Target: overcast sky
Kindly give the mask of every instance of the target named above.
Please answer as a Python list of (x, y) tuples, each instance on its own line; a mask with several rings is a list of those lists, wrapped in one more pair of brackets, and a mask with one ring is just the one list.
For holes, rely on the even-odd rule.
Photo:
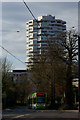
[[(26, 22), (31, 19), (33, 19), (33, 18), (25, 6), (23, 2), (3, 2), (2, 5), (2, 43), (3, 47), (7, 49), (10, 52), (18, 58), (24, 62), (26, 61), (26, 28)], [(55, 18), (61, 19), (67, 22), (67, 29), (71, 28), (71, 27), (75, 26), (76, 29), (78, 25), (78, 3), (76, 2), (28, 2), (27, 4), (32, 11), (35, 17), (37, 18), (38, 16), (50, 14), (54, 16), (55, 16)], [(3, 56), (7, 56), (8, 60), (13, 64), (13, 68), (16, 69), (25, 69), (26, 67), (27, 66), (23, 64), (7, 53), (8, 52), (3, 51)], [(17, 30), (20, 30), (20, 32), (17, 32)]]

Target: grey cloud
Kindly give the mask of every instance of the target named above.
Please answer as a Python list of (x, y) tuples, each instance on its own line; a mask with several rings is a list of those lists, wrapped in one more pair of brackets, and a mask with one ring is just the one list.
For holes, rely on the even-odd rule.
[[(50, 1), (46, 0), (37, 0), (39, 1), (35, 0), (29, 0), (29, 2), (78, 2), (78, 0), (48, 0)], [(10, 1), (12, 0), (7, 0), (7, 2), (22, 2), (22, 0), (14, 0)], [(6, 0), (3, 0), (3, 2), (6, 2)], [(24, 1), (28, 2), (26, 0)]]
[[(22, 36), (24, 35), (17, 35), (13, 34), (9, 35), (9, 34), (5, 36), (3, 36), (3, 47), (4, 45), (6, 49), (14, 54), (18, 56), (25, 56), (26, 50), (26, 38)], [(13, 35), (13, 36), (12, 37), (12, 35)]]
[[(39, 2), (41, 3), (37, 2), (37, 3), (32, 2), (30, 3), (26, 3), (28, 4), (30, 8), (33, 12), (36, 18), (37, 17), (41, 15), (50, 14), (57, 16), (55, 17), (57, 17), (61, 15), (62, 18), (62, 15), (65, 16), (65, 17), (67, 21), (69, 14), (71, 17), (72, 13), (75, 15), (74, 13), (76, 9), (77, 5), (76, 1), (75, 3), (68, 3), (70, 2), (66, 3), (62, 2), (62, 3), (60, 2), (56, 3), (58, 2), (48, 3), (43, 3)], [(18, 27), (16, 26), (20, 27), (22, 23), (24, 26), (24, 23), (30, 19), (33, 19), (31, 15), (27, 9), (24, 5), (23, 3), (6, 3), (9, 5), (4, 4), (6, 5), (3, 4), (3, 9), (4, 11), (4, 7), (9, 6), (9, 7), (5, 8), (6, 12), (7, 13), (3, 12), (3, 20), (4, 18), (7, 22), (7, 20), (11, 22), (12, 22), (13, 26), (16, 27), (14, 26)], [(3, 25), (5, 25), (4, 23), (4, 19), (3, 21)], [(67, 10), (67, 14), (66, 16), (66, 12)], [(11, 8), (11, 6), (12, 6), (14, 7)]]
[[(31, 19), (33, 19), (31, 15), (23, 3), (17, 2), (18, 3), (13, 2), (7, 3), (8, 2), (4, 3), (3, 2), (2, 11), (2, 20), (3, 36), (3, 46), (17, 57), (18, 57), (23, 61), (27, 60), (26, 59), (26, 30), (25, 32), (26, 26), (26, 22)], [(77, 9), (77, 3), (68, 3), (62, 2), (64, 3), (58, 2), (45, 2), (41, 3), (37, 2), (29, 2), (28, 5), (32, 11), (36, 18), (41, 15), (45, 15), (49, 14), (53, 15), (57, 18), (62, 19), (66, 21), (67, 21), (67, 25), (71, 27), (71, 26), (75, 25), (76, 27), (77, 23), (78, 16)], [(21, 66), (23, 65), (17, 62), (19, 61), (17, 61), (7, 53), (3, 52), (3, 54), (8, 56), (11, 61), (13, 61), (14, 65), (17, 67)], [(15, 32), (18, 30), (20, 30), (20, 33)]]
[(9, 2), (10, 3), (5, 2), (7, 3), (3, 3), (2, 6), (2, 11), (3, 15), (2, 13), (2, 18), (7, 20), (8, 18), (8, 20), (15, 21), (15, 20), (20, 22), (25, 21), (25, 18), (26, 20), (28, 15), (28, 19), (30, 19), (30, 15), (27, 9), (22, 2), (17, 3), (19, 2), (15, 3), (14, 1), (13, 3)]

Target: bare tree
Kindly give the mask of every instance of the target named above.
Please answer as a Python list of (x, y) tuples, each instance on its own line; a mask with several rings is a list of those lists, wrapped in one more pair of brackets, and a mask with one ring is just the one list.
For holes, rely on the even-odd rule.
[(15, 84), (16, 88), (16, 100), (21, 102), (21, 104), (22, 104), (26, 103), (28, 95), (31, 93), (31, 83), (32, 82), (28, 81), (28, 77), (27, 73), (22, 75), (21, 74), (21, 78), (20, 82), (16, 82), (16, 86)]
[[(55, 52), (57, 48), (57, 50), (60, 49), (57, 44), (58, 43), (53, 43), (55, 44), (48, 44), (48, 45), (47, 48), (48, 46), (46, 53), (44, 48), (44, 50), (40, 56), (36, 59), (34, 59), (34, 62), (32, 70), (31, 69), (32, 75), (32, 85), (34, 85), (35, 90), (33, 91), (40, 92), (47, 92), (49, 98), (51, 102), (51, 107), (54, 107), (55, 102), (55, 98), (57, 95), (55, 97), (55, 93), (56, 95), (58, 88), (57, 90), (57, 85), (58, 87), (62, 85), (62, 87), (64, 83), (63, 80), (64, 82), (65, 72), (65, 65), (60, 63), (62, 62), (62, 60), (58, 58), (56, 53)], [(60, 89), (61, 92), (58, 94), (61, 95), (63, 96), (63, 93)], [(64, 76), (62, 76), (62, 71), (64, 74)]]
[[(72, 85), (73, 73), (72, 75), (73, 69), (73, 64), (74, 66), (76, 62), (77, 64), (78, 59), (77, 61), (78, 51), (78, 40), (77, 36), (73, 36), (77, 33), (76, 32), (75, 30), (70, 30), (68, 31), (67, 31), (65, 35), (64, 34), (64, 33), (59, 36), (59, 40), (60, 38), (62, 40), (62, 44), (61, 42), (60, 47), (64, 48), (64, 51), (63, 49), (62, 54), (58, 54), (58, 57), (62, 59), (66, 64), (66, 104), (68, 105), (68, 109), (72, 109), (73, 107), (73, 92)], [(63, 37), (63, 35), (64, 36), (64, 40)]]
[[(37, 87), (35, 87), (37, 91), (44, 90), (41, 88), (42, 84), (46, 88), (48, 88), (49, 92), (49, 94), (47, 90), (46, 90), (49, 95), (50, 93), (51, 102), (51, 106), (54, 102), (55, 104), (55, 96), (56, 90), (60, 90), (56, 88), (57, 85), (62, 86), (66, 86), (66, 99), (66, 103), (70, 109), (73, 105), (73, 96), (72, 83), (72, 79), (73, 75), (72, 72), (72, 68), (74, 64), (77, 60), (78, 50), (77, 52), (78, 47), (77, 42), (77, 37), (74, 36), (75, 32), (76, 31), (70, 30), (71, 31), (64, 32), (57, 35), (55, 39), (51, 38), (49, 41), (48, 39), (47, 50), (48, 51), (44, 51), (47, 49), (45, 47), (43, 51), (41, 54), (41, 55), (33, 60), (34, 62), (32, 72), (33, 74), (32, 81), (35, 85)], [(46, 84), (47, 83), (48, 83), (46, 87), (45, 86)], [(65, 87), (64, 87), (61, 89), (65, 88)]]
[(7, 59), (8, 58), (4, 58), (2, 61), (2, 98), (3, 102), (2, 100), (3, 104), (3, 107), (7, 107), (15, 104), (16, 99), (15, 98), (15, 89), (13, 80), (11, 71), (12, 65)]

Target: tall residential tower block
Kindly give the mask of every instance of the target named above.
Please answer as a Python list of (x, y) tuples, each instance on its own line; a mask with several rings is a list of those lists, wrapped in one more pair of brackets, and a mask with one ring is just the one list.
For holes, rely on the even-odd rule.
[(49, 15), (45, 16), (41, 16), (36, 19), (38, 20), (29, 20), (26, 24), (26, 53), (27, 59), (26, 57), (26, 62), (29, 62), (32, 57), (36, 56), (36, 54), (37, 50), (40, 55), (42, 51), (42, 50), (46, 45), (49, 38), (53, 38), (54, 39), (57, 35), (59, 33), (65, 30), (66, 30), (66, 22), (60, 19), (55, 19), (55, 16)]

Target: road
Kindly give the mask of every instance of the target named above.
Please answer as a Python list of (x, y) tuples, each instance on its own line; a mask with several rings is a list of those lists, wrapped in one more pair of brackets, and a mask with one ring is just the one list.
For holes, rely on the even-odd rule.
[(80, 113), (79, 115), (78, 110), (72, 110), (74, 111), (69, 110), (71, 111), (67, 110), (63, 111), (55, 110), (35, 110), (29, 109), (25, 106), (21, 107), (17, 106), (19, 107), (16, 107), (12, 109), (7, 109), (3, 110), (3, 112), (2, 117), (3, 115), (2, 120), (44, 120), (42, 119), (46, 120), (50, 120), (48, 119), (53, 120), (69, 120), (73, 119), (76, 120), (80, 120)]

